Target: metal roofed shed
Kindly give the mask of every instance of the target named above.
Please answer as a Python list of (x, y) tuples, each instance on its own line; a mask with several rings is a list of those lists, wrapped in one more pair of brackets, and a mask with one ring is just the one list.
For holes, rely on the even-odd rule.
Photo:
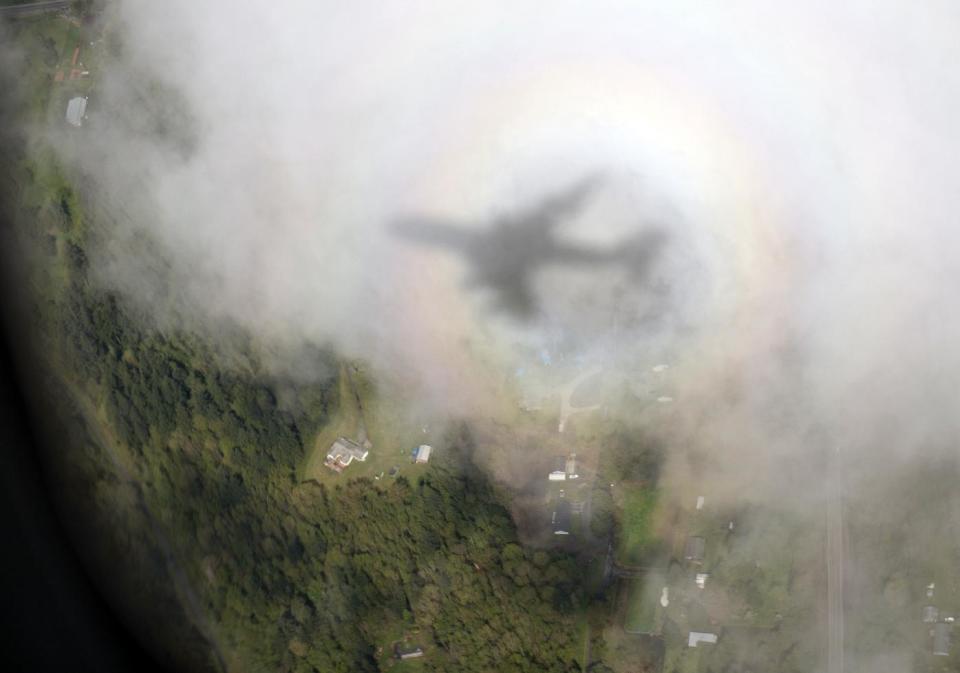
[(432, 449), (432, 447), (428, 445), (420, 445), (416, 451), (415, 458), (415, 462), (419, 464), (423, 464), (428, 462)]
[(713, 644), (717, 643), (718, 637), (716, 634), (711, 633), (690, 631), (688, 641), (688, 647), (698, 647), (699, 644), (704, 643)]
[(939, 611), (937, 607), (933, 606), (926, 606), (923, 610), (923, 622), (928, 623), (936, 623), (939, 618)]
[(78, 96), (69, 100), (66, 112), (66, 121), (70, 124), (77, 127), (81, 126), (84, 117), (87, 104), (87, 98)]
[(395, 647), (395, 653), (397, 658), (401, 660), (405, 660), (422, 657), (424, 653), (421, 647), (417, 646), (397, 644)]

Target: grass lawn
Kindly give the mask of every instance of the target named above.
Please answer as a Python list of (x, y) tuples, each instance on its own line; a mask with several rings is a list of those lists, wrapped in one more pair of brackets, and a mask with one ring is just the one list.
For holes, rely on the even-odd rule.
[(327, 451), (337, 438), (342, 436), (356, 440), (359, 427), (360, 413), (356, 398), (352, 391), (352, 387), (346, 365), (342, 363), (338, 376), (338, 398), (337, 411), (318, 433), (314, 440), (311, 450), (307, 456), (301, 472), (302, 480), (314, 479), (319, 481), (327, 474), (332, 472), (324, 466)]
[[(24, 84), (23, 90), (29, 92), (29, 113), (32, 120), (43, 121), (48, 112), (52, 118), (54, 112), (65, 113), (65, 100), (71, 95), (82, 95), (88, 91), (92, 81), (90, 77), (72, 80), (68, 79), (74, 47), (81, 46), (81, 55), (89, 51), (89, 44), (85, 42), (82, 28), (55, 13), (16, 18), (9, 25), (13, 38), (29, 56), (23, 63), (19, 73)], [(65, 79), (55, 83), (54, 76), (58, 71), (63, 71)], [(58, 110), (62, 101), (64, 110)]]
[(617, 552), (618, 560), (623, 563), (633, 565), (642, 563), (652, 549), (656, 541), (653, 531), (653, 517), (657, 504), (657, 491), (649, 488), (624, 484), (620, 494), (620, 536)]
[(662, 612), (659, 604), (663, 587), (666, 586), (666, 577), (664, 572), (659, 570), (652, 570), (642, 577), (633, 580), (627, 593), (627, 603), (624, 621), (624, 629), (630, 633), (639, 634), (654, 634), (659, 633), (662, 619), (658, 619)]
[[(28, 265), (31, 284), (39, 295), (56, 301), (67, 284), (69, 243), (82, 236), (86, 222), (77, 198), (61, 166), (54, 148), (47, 139), (37, 137), (30, 140), (32, 146), (26, 156), (7, 169), (15, 188), (20, 208), (30, 223), (23, 229), (25, 248), (44, 258)], [(94, 81), (91, 77), (55, 82), (55, 74), (70, 65), (75, 47), (81, 45), (80, 55), (92, 55), (97, 48), (84, 49), (84, 30), (56, 13), (12, 19), (6, 26), (12, 43), (22, 57), (11, 62), (20, 83), (18, 90), (23, 96), (23, 124), (40, 129), (61, 129), (82, 134), (83, 130), (68, 128), (64, 116), (67, 98), (88, 91)], [(79, 139), (78, 134), (66, 133), (65, 137)]]
[[(441, 429), (429, 427), (424, 433), (424, 425), (410, 413), (402, 396), (381, 394), (376, 390), (365, 373), (354, 365), (341, 365), (338, 384), (339, 400), (337, 411), (318, 433), (300, 471), (301, 481), (314, 480), (323, 484), (332, 485), (353, 478), (364, 477), (389, 479), (390, 468), (399, 467), (399, 474), (415, 481), (429, 466), (413, 464), (412, 449), (426, 442), (436, 449)], [(324, 466), (326, 454), (333, 442), (341, 436), (357, 440), (361, 427), (365, 427), (368, 439), (373, 444), (366, 461), (353, 463), (339, 474)]]

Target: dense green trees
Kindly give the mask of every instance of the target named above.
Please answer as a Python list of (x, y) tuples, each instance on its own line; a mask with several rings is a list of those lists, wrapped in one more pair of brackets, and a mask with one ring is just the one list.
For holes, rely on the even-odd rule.
[[(117, 296), (87, 283), (88, 261), (80, 236), (48, 253), (67, 268), (58, 300), (62, 310), (48, 316), (64, 380), (74, 381), (78, 392), (95, 398), (109, 433), (129, 458), (145, 504), (171, 540), (174, 552), (209, 614), (219, 648), (248, 670), (346, 672), (379, 670), (392, 664), (392, 643), (405, 638), (425, 648), (424, 671), (574, 671), (582, 648), (574, 624), (580, 601), (579, 574), (571, 558), (558, 553), (525, 549), (518, 543), (512, 521), (483, 475), (472, 467), (470, 434), (464, 429), (437, 454), (427, 475), (417, 482), (353, 480), (332, 489), (297, 482), (296, 473), (306, 445), (326, 421), (337, 398), (331, 382), (307, 383), (282, 379), (263, 372), (250, 348), (237, 348), (230, 368), (196, 335), (153, 329)], [(113, 533), (149, 545), (150, 525)], [(336, 371), (333, 355), (317, 351), (318, 366)], [(96, 451), (88, 460), (103, 462), (108, 456)], [(72, 217), (77, 215), (76, 199), (70, 198)]]
[[(48, 372), (50, 409), (65, 430), (49, 456), (70, 512), (98, 513), (80, 533), (119, 601), (152, 603), (142, 612), (152, 625), (143, 635), (173, 655), (171, 661), (193, 666), (204, 657), (196, 651), (212, 640), (228, 667), (248, 671), (364, 672), (393, 667), (392, 644), (402, 640), (422, 646), (427, 654), (417, 665), (427, 671), (575, 671), (582, 648), (575, 625), (580, 598), (580, 573), (567, 554), (526, 549), (518, 543), (513, 522), (485, 477), (472, 467), (470, 434), (464, 429), (442, 446), (421, 480), (344, 480), (334, 489), (299, 482), (295, 474), (311, 441), (330, 416), (338, 397), (329, 380), (309, 383), (268, 373), (260, 364), (247, 334), (233, 340), (229, 363), (195, 332), (151, 327), (150, 318), (91, 280), (97, 259), (91, 241), (110, 234), (58, 166), (50, 147), (17, 143), (0, 183), (10, 202), (17, 258), (29, 259), (24, 286), (32, 290), (26, 330)], [(41, 124), (50, 92), (49, 73), (36, 68), (20, 79), (24, 95), (23, 114)], [(36, 26), (24, 24), (22, 44), (34, 57), (51, 61), (49, 41), (28, 42)], [(337, 371), (335, 355), (316, 349), (302, 369)], [(189, 597), (172, 576), (187, 578)], [(184, 612), (199, 624), (185, 629)]]

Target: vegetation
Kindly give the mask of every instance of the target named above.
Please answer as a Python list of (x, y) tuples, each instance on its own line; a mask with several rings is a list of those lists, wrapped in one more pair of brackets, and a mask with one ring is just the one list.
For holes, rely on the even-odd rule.
[(619, 556), (625, 563), (634, 564), (639, 564), (647, 557), (656, 540), (652, 528), (652, 519), (657, 501), (657, 492), (648, 488), (634, 488), (626, 487), (622, 500), (622, 518), (620, 526), (621, 536), (619, 547)]
[[(138, 616), (145, 637), (183, 668), (342, 672), (417, 669), (427, 671), (580, 671), (577, 615), (581, 602), (580, 575), (572, 558), (559, 552), (529, 550), (519, 544), (511, 518), (484, 477), (471, 466), (472, 439), (464, 427), (446, 438), (444, 449), (416, 473), (381, 482), (345, 475), (334, 484), (300, 483), (309, 450), (337, 416), (343, 400), (337, 379), (308, 383), (269, 374), (243, 334), (234, 335), (230, 363), (195, 333), (152, 327), (148, 316), (89, 281), (91, 244), (101, 232), (98, 215), (45, 146), (21, 143), (4, 183), (15, 197), (14, 235), (29, 259), (31, 339), (52, 383), (45, 391), (58, 437), (73, 438), (50, 455), (68, 508), (93, 514), (78, 533), (87, 540), (85, 556), (99, 563), (102, 581), (116, 584), (115, 598)], [(14, 31), (28, 55), (22, 117), (40, 121), (50, 109), (51, 71), (72, 46), (73, 37), (47, 41), (62, 19), (46, 17), (18, 24)], [(421, 661), (395, 663), (392, 645), (403, 640), (417, 641), (426, 651)], [(318, 349), (309, 356), (319, 368), (336, 371), (341, 367), (334, 354)], [(391, 418), (391, 411), (381, 405), (370, 412)], [(184, 613), (194, 627), (181, 629)]]
[(632, 581), (627, 592), (627, 602), (624, 623), (625, 630), (631, 633), (650, 634), (659, 632), (657, 620), (662, 588), (667, 585), (665, 574), (662, 570), (651, 570), (642, 577)]
[[(66, 174), (48, 145), (17, 143), (0, 184), (12, 196), (14, 236), (31, 292), (24, 323), (46, 374), (52, 436), (70, 439), (54, 446), (49, 461), (67, 507), (86, 523), (77, 536), (107, 589), (163, 657), (182, 670), (346, 671), (704, 671), (803, 670), (811, 653), (779, 624), (805, 615), (790, 611), (789, 596), (803, 580), (790, 560), (800, 533), (794, 525), (760, 526), (739, 519), (735, 534), (721, 520), (692, 522), (709, 541), (705, 569), (712, 573), (707, 591), (692, 586), (692, 569), (672, 560), (655, 522), (671, 503), (656, 490), (663, 456), (660, 444), (637, 428), (606, 419), (589, 444), (601, 448), (591, 498), (590, 534), (570, 536), (595, 552), (589, 564), (567, 552), (524, 547), (498, 490), (473, 465), (474, 441), (467, 426), (430, 435), (376, 384), (360, 363), (347, 363), (320, 347), (305, 355), (304, 369), (335, 373), (328, 379), (308, 382), (274, 374), (263, 367), (247, 334), (232, 334), (229, 358), (189, 329), (160, 329), (139, 309), (90, 281), (97, 236), (104, 236), (103, 220), (78, 176)], [(62, 122), (63, 97), (94, 87), (93, 80), (52, 82), (77, 45), (101, 42), (75, 23), (50, 15), (16, 22), (12, 33), (27, 57), (16, 63), (23, 93), (20, 116), (36, 125)], [(374, 445), (368, 461), (336, 474), (322, 467), (325, 451), (338, 435), (358, 438), (362, 429)], [(717, 649), (687, 651), (684, 629), (702, 623), (709, 610), (726, 628)], [(666, 566), (667, 580), (658, 575), (612, 579), (610, 566)], [(402, 461), (424, 437), (439, 448), (426, 466)], [(424, 657), (400, 663), (394, 656), (396, 647), (423, 647)], [(665, 581), (670, 587), (670, 608), (657, 603)], [(623, 630), (646, 631), (653, 624), (662, 637), (637, 636)], [(946, 584), (947, 571), (923, 568), (923, 572)], [(397, 478), (381, 477), (394, 463), (402, 467)], [(506, 434), (490, 433), (494, 442), (506, 444)], [(586, 414), (577, 424), (593, 431)], [(82, 143), (82, 128), (69, 141)]]

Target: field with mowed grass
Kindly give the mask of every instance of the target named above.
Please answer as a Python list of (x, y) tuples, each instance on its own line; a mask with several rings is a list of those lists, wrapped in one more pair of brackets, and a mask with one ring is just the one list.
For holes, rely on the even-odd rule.
[(653, 570), (641, 576), (632, 580), (626, 594), (627, 603), (624, 618), (624, 629), (628, 632), (634, 634), (654, 634), (659, 633), (662, 621), (660, 606), (660, 600), (663, 588), (667, 585), (666, 574), (659, 570)]
[[(312, 480), (322, 484), (333, 485), (354, 478), (391, 479), (390, 472), (396, 466), (398, 476), (414, 479), (425, 472), (429, 465), (414, 464), (412, 451), (421, 444), (431, 444), (435, 451), (443, 449), (438, 444), (444, 428), (436, 428), (416, 417), (405, 404), (402, 396), (381, 394), (372, 383), (367, 373), (357, 365), (343, 364), (338, 375), (338, 405), (328, 424), (323, 427), (312, 442), (299, 473), (302, 481)], [(339, 474), (324, 465), (328, 450), (337, 438), (344, 437), (359, 442), (364, 434), (372, 444), (366, 461), (354, 461)]]
[(629, 565), (638, 565), (643, 563), (658, 546), (653, 523), (658, 501), (656, 490), (648, 487), (624, 484), (617, 494), (618, 503), (620, 511), (620, 534), (617, 551), (618, 562)]

